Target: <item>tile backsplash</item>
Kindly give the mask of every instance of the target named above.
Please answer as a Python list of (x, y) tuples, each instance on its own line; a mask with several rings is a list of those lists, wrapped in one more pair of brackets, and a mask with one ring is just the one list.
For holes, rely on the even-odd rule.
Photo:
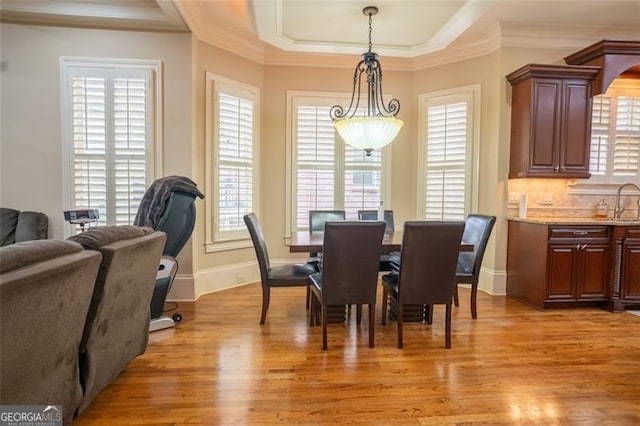
[[(508, 180), (509, 202), (509, 216), (519, 216), (519, 202), (522, 194), (527, 194), (527, 217), (594, 217), (597, 205), (603, 198), (607, 205), (608, 216), (613, 217), (616, 195), (568, 194), (570, 179), (559, 179), (545, 178), (543, 179), (512, 179)], [(636, 216), (638, 207), (636, 194), (632, 195), (624, 195), (622, 199), (625, 203), (627, 209), (623, 216)]]

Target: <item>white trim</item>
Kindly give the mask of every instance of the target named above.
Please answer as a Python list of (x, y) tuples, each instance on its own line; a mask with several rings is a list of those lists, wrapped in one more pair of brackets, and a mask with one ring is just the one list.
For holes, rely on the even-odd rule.
[(214, 242), (209, 242), (205, 244), (206, 253), (219, 252), (234, 250), (238, 249), (254, 247), (250, 239), (243, 239), (241, 240), (228, 241)]
[(194, 291), (194, 276), (190, 274), (177, 274), (171, 286), (169, 293), (167, 294), (166, 301), (171, 301), (175, 302), (182, 301), (195, 301), (196, 299)]
[[(204, 269), (197, 271), (194, 277), (194, 300), (197, 300), (200, 296), (211, 293), (251, 284), (260, 284), (261, 281), (259, 267), (257, 261), (250, 261)], [(296, 261), (292, 259), (277, 259), (271, 261), (271, 266), (294, 263)], [(257, 292), (255, 297), (262, 297)]]
[(225, 235), (217, 235), (213, 218), (217, 216), (218, 187), (214, 183), (214, 178), (218, 165), (218, 147), (216, 118), (218, 114), (217, 95), (221, 86), (227, 86), (231, 92), (238, 91), (244, 92), (253, 101), (253, 148), (252, 169), (253, 177), (252, 182), (253, 210), (259, 217), (260, 211), (260, 128), (261, 119), (260, 91), (258, 87), (235, 81), (207, 71), (205, 75), (206, 82), (205, 107), (205, 192), (211, 195), (205, 204), (205, 234), (206, 238), (205, 249), (207, 253), (251, 247), (251, 243), (247, 230), (229, 232)]
[(424, 214), (423, 208), (425, 203), (424, 175), (426, 166), (424, 161), (426, 145), (423, 138), (427, 131), (426, 122), (427, 103), (433, 99), (456, 96), (470, 97), (470, 118), (471, 124), (468, 150), (471, 158), (467, 162), (465, 174), (470, 181), (465, 191), (465, 214), (477, 211), (478, 205), (479, 172), (480, 156), (480, 133), (481, 93), (481, 84), (477, 83), (456, 88), (420, 94), (418, 98), (418, 136), (417, 173), (418, 178), (417, 189), (416, 217), (423, 218)]
[[(147, 177), (147, 183), (151, 182), (158, 176), (163, 176), (163, 149), (164, 143), (163, 120), (163, 93), (162, 89), (163, 75), (163, 62), (156, 60), (148, 60), (113, 58), (92, 58), (63, 56), (59, 57), (60, 71), (61, 111), (62, 174), (63, 209), (70, 208), (72, 199), (71, 170), (70, 163), (72, 156), (71, 143), (66, 143), (71, 140), (72, 131), (71, 120), (66, 119), (72, 117), (69, 108), (71, 94), (67, 84), (71, 68), (91, 68), (102, 69), (106, 68), (145, 69), (149, 72), (151, 102), (153, 109), (152, 122), (149, 128), (150, 149), (151, 169)], [(73, 234), (76, 226), (68, 224), (62, 219), (60, 219), (65, 238)]]
[[(195, 301), (202, 295), (234, 288), (246, 285), (260, 283), (260, 276), (257, 261), (249, 261), (240, 263), (198, 270), (194, 275), (188, 274), (183, 275), (178, 274), (167, 297), (167, 301)], [(506, 296), (506, 280), (507, 274), (505, 270), (495, 270), (483, 267), (481, 270), (478, 288), (488, 294), (495, 296)], [(295, 261), (291, 259), (279, 259), (270, 262), (274, 265), (286, 264)], [(257, 293), (255, 297), (261, 297)]]
[(507, 274), (506, 270), (496, 270), (482, 267), (480, 273), (478, 287), (481, 290), (493, 296), (506, 296), (506, 290)]
[[(295, 189), (293, 184), (295, 167), (293, 157), (295, 146), (294, 129), (297, 123), (294, 119), (295, 107), (306, 98), (328, 100), (328, 104), (333, 105), (348, 102), (353, 94), (345, 92), (326, 92), (286, 90), (286, 99), (285, 159), (286, 163), (285, 176), (285, 233), (284, 238), (290, 238), (293, 225), (293, 208)], [(391, 179), (392, 153), (391, 144), (382, 149), (381, 178), (381, 197), (387, 210), (392, 207), (392, 190)], [(339, 176), (344, 176), (344, 160), (345, 144), (336, 133), (336, 161), (337, 168), (334, 173)], [(344, 200), (344, 180), (343, 178), (341, 188), (337, 188), (334, 194), (334, 198)], [(387, 103), (393, 96), (389, 94), (382, 96)], [(336, 206), (338, 210), (342, 206)]]

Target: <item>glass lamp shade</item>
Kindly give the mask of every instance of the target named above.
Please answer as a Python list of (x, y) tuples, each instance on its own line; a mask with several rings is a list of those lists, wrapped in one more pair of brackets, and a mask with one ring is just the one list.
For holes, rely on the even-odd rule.
[(398, 134), (404, 122), (394, 117), (355, 117), (353, 118), (339, 120), (335, 122), (335, 128), (346, 143), (355, 148), (365, 150), (369, 156), (372, 150), (379, 149), (391, 143)]

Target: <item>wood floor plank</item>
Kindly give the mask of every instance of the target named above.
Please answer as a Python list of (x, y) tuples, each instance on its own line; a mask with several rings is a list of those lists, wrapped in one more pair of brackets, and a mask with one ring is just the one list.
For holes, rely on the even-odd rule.
[(436, 307), (433, 324), (405, 323), (403, 349), (396, 349), (396, 322), (380, 325), (380, 305), (376, 306), (375, 348), (369, 348), (366, 314), (358, 327), (352, 317), (344, 324), (328, 325), (329, 351), (321, 351), (321, 327), (309, 327), (304, 302), (305, 288), (274, 289), (266, 324), (259, 326), (261, 288), (256, 284), (202, 296), (196, 303), (180, 303), (179, 310), (185, 319), (177, 327), (152, 333), (146, 353), (133, 361), (96, 399), (74, 424), (81, 425), (149, 424), (159, 425), (298, 424), (381, 424), (385, 425), (504, 424), (640, 424), (640, 317), (625, 313), (615, 314), (599, 309), (562, 309), (539, 312), (505, 297), (495, 297), (478, 293), (478, 320), (471, 320), (468, 289), (460, 289), (461, 307), (453, 309), (452, 350), (444, 349), (444, 307)]

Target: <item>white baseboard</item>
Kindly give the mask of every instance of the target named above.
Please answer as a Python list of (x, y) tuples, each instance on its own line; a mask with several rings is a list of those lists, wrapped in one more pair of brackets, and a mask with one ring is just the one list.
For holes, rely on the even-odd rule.
[[(166, 300), (175, 301), (195, 301), (202, 295), (249, 284), (261, 281), (257, 262), (253, 261), (200, 270), (192, 275), (178, 275), (175, 280)], [(272, 261), (272, 264), (285, 263), (285, 262)]]
[(478, 286), (479, 289), (491, 295), (497, 296), (500, 295), (506, 295), (506, 271), (500, 271), (492, 270), (485, 268), (481, 268)]
[[(177, 275), (167, 297), (167, 301), (195, 301), (202, 295), (254, 283), (261, 281), (257, 262), (253, 261), (199, 270), (193, 275)], [(491, 295), (506, 295), (506, 271), (498, 271), (482, 268), (479, 281), (479, 289)], [(274, 260), (271, 265), (290, 263), (292, 260)]]
[(166, 299), (168, 301), (178, 302), (183, 301), (193, 301), (196, 299), (194, 289), (194, 279), (193, 275), (179, 274), (175, 277)]

